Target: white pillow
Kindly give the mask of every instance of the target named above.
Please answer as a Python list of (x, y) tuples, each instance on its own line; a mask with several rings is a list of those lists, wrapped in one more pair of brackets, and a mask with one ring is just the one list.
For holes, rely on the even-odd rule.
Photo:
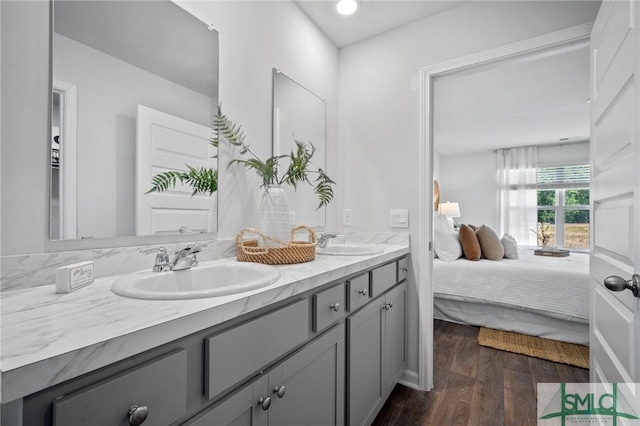
[(457, 232), (453, 231), (446, 231), (436, 230), (434, 237), (434, 250), (437, 257), (445, 261), (451, 261), (456, 260), (462, 256), (462, 247)]
[(506, 234), (502, 237), (501, 241), (504, 247), (504, 257), (510, 259), (519, 259), (518, 251), (518, 247), (517, 242), (514, 237), (508, 234)]
[(453, 231), (453, 226), (452, 228), (451, 224), (445, 215), (441, 214), (440, 214), (434, 217), (434, 229), (436, 232), (439, 231)]

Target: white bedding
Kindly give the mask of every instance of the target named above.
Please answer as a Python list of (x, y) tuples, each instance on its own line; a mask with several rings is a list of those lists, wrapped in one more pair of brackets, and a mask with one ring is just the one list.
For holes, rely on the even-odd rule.
[(483, 304), (488, 304), (528, 311), (562, 320), (588, 324), (589, 318), (588, 288), (589, 282), (589, 254), (575, 253), (563, 258), (533, 255), (533, 248), (521, 247), (519, 251), (520, 259), (504, 259), (497, 261), (482, 259), (478, 261), (470, 261), (463, 258), (447, 262), (434, 258), (434, 297), (438, 298)]

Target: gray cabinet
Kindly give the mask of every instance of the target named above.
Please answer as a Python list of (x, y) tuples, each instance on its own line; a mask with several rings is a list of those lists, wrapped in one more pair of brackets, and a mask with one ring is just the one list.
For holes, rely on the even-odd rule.
[(137, 406), (138, 413), (147, 412), (145, 423), (151, 425), (169, 425), (186, 414), (186, 350), (178, 350), (158, 359), (67, 395), (56, 398), (53, 402), (53, 425), (67, 426), (102, 425), (106, 426), (129, 424), (129, 415), (133, 416)]
[(404, 282), (373, 301), (347, 319), (347, 336), (348, 344), (347, 367), (348, 371), (347, 388), (347, 413), (349, 425), (353, 426), (371, 423), (396, 383), (406, 364), (406, 285)]
[(250, 426), (263, 425), (296, 426), (300, 425), (341, 426), (344, 422), (344, 401), (345, 337), (344, 324), (340, 324), (307, 345), (250, 383), (185, 424), (185, 426), (204, 426), (219, 425)]
[(267, 426), (271, 398), (269, 390), (269, 379), (267, 375), (264, 375), (224, 399), (212, 408), (207, 410), (184, 424), (184, 426)]
[(183, 337), (87, 374), (25, 397), (17, 409), (22, 415), (22, 421), (14, 424), (32, 426), (73, 425), (125, 426), (132, 406), (147, 406), (148, 416), (144, 424), (160, 426), (260, 425), (297, 426), (302, 425), (339, 426), (369, 424), (375, 417), (406, 365), (406, 268), (401, 259), (370, 270), (358, 271), (347, 279), (321, 286), (259, 310)]
[(334, 425), (339, 426), (344, 424), (345, 355), (345, 327), (342, 323), (308, 345), (278, 366), (269, 373), (269, 383), (272, 394), (273, 402), (269, 412), (270, 425), (288, 426), (311, 425), (326, 426)]

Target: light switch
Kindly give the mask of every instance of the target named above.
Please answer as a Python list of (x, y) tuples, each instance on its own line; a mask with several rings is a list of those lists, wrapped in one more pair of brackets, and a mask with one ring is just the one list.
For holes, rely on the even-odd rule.
[(408, 209), (390, 209), (390, 226), (393, 228), (408, 228), (409, 225), (408, 220)]

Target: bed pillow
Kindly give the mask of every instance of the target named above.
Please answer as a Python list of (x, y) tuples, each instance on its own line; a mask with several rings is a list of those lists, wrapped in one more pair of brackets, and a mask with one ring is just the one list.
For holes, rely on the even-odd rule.
[(435, 231), (453, 231), (453, 229), (449, 221), (446, 216), (445, 216), (441, 214), (434, 217), (434, 227)]
[(465, 224), (461, 224), (459, 231), (459, 238), (465, 258), (469, 260), (479, 260), (481, 256), (481, 249), (478, 238), (472, 228)]
[(503, 245), (504, 249), (504, 257), (510, 259), (519, 259), (517, 242), (514, 237), (508, 234), (506, 234), (502, 237), (501, 241)]
[(483, 224), (475, 231), (481, 248), (482, 255), (487, 259), (496, 261), (501, 260), (504, 256), (504, 247), (498, 235), (494, 229), (488, 225)]
[(451, 231), (444, 231), (436, 230), (434, 237), (434, 247), (437, 257), (445, 261), (451, 261), (456, 260), (462, 256), (462, 249), (457, 232)]

